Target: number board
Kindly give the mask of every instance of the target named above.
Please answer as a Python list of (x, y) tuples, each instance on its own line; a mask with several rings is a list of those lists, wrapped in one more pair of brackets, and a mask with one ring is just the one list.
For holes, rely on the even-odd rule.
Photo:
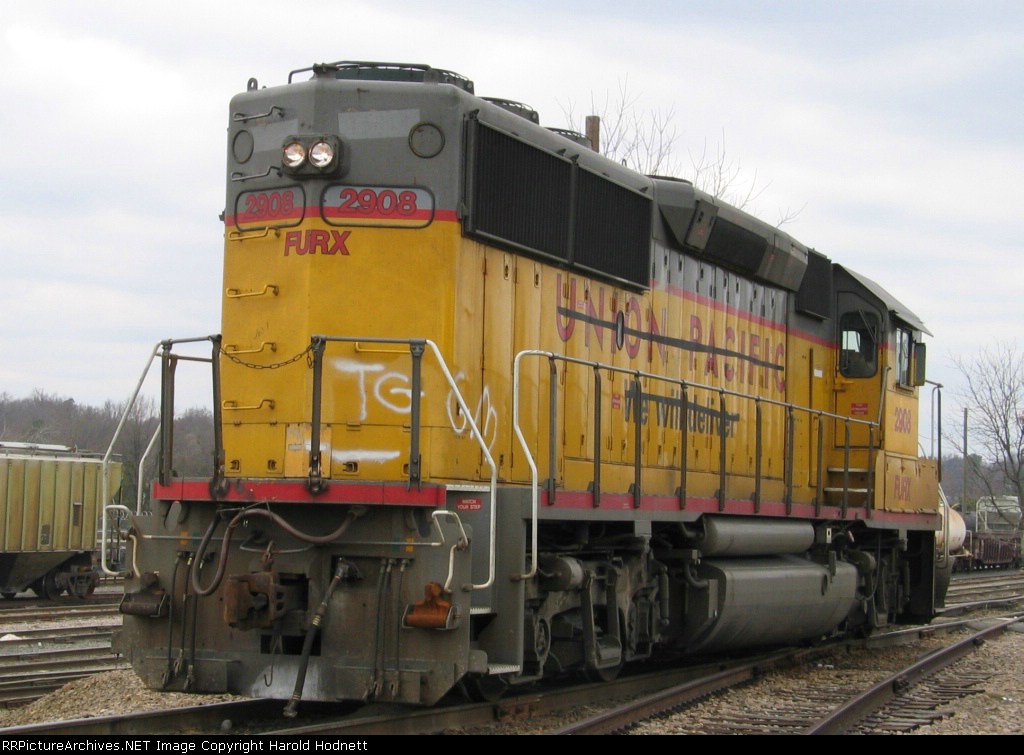
[(280, 189), (243, 192), (237, 197), (235, 212), (235, 226), (240, 229), (247, 229), (273, 227), (284, 227), (298, 225), (304, 217), (305, 205), (304, 191), (299, 185)]
[(422, 188), (367, 186), (351, 186), (333, 185), (325, 190), (322, 202), (323, 219), (330, 224), (347, 226), (354, 225), (423, 228), (432, 222), (434, 211), (434, 198), (430, 191)]

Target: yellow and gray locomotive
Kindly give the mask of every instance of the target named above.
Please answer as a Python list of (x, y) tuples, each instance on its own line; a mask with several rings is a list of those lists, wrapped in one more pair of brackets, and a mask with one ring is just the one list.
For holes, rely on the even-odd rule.
[(230, 104), (221, 335), (210, 337), (217, 456), (208, 478), (176, 477), (171, 432), (177, 340), (162, 342), (164, 427), (151, 511), (136, 515), (119, 647), (150, 687), (289, 699), (287, 713), (301, 700), (385, 700), (431, 706), (457, 686), (487, 695), (557, 674), (613, 678), (626, 663), (799, 642), (932, 617), (943, 601), (948, 565), (936, 546), (942, 522), (936, 462), (918, 453), (919, 394), (924, 383), (924, 325), (879, 285), (686, 181), (642, 175), (596, 153), (581, 134), (541, 126), (536, 113), (520, 103), (475, 95), (472, 80), (424, 65), (340, 61), (291, 72), (285, 85), (260, 88), (254, 79)]

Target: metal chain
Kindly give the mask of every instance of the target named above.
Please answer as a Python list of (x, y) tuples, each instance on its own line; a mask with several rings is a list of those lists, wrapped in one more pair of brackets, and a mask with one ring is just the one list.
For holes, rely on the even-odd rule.
[[(244, 361), (232, 353), (228, 352), (221, 347), (220, 353), (238, 365), (252, 369), (276, 369), (294, 363), (310, 353), (313, 347), (311, 343), (302, 351), (292, 357), (280, 362), (268, 364), (257, 364)], [(311, 362), (307, 359), (308, 364)]]

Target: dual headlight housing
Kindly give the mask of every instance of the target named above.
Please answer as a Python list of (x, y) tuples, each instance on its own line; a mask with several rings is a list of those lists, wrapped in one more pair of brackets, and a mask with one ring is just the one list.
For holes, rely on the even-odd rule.
[(329, 135), (322, 136), (292, 136), (286, 139), (282, 147), (281, 159), (284, 172), (293, 175), (327, 175), (339, 172), (345, 164), (345, 146), (338, 137)]

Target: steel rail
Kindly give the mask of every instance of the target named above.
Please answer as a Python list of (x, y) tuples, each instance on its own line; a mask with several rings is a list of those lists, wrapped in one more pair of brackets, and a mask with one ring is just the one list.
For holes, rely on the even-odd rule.
[(979, 631), (956, 643), (933, 653), (911, 666), (896, 673), (855, 697), (802, 731), (806, 735), (842, 734), (911, 687), (966, 656), (990, 638), (1002, 634), (1011, 625), (1020, 621), (1020, 616), (1000, 620), (992, 626)]

